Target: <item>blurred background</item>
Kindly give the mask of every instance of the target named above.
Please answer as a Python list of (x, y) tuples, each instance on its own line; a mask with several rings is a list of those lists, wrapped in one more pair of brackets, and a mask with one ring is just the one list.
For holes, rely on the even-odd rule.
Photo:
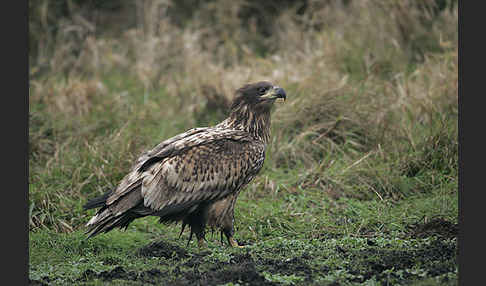
[[(178, 1), (160, 0), (129, 1), (99, 0), (29, 0), (29, 214), (31, 230), (46, 229), (68, 233), (81, 226), (89, 217), (81, 208), (86, 199), (100, 194), (116, 185), (139, 154), (167, 138), (192, 127), (212, 125), (225, 118), (235, 90), (250, 81), (269, 80), (287, 90), (288, 101), (276, 105), (272, 119), (272, 137), (262, 175), (258, 177), (242, 200), (273, 199), (280, 192), (292, 193), (312, 192), (318, 196), (336, 200), (343, 197), (361, 200), (399, 200), (418, 193), (455, 196), (457, 192), (458, 32), (458, 15), (457, 0), (335, 0), (331, 1), (183, 0)], [(451, 214), (449, 203), (434, 205), (438, 214)]]

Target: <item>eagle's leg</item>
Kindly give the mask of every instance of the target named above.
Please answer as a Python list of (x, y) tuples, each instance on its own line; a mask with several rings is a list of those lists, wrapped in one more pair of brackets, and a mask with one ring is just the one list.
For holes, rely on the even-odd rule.
[(227, 239), (229, 244), (233, 247), (236, 247), (243, 248), (244, 246), (238, 244), (236, 240), (235, 240), (233, 236), (234, 232), (235, 231), (230, 231), (227, 229), (223, 229), (222, 231), (225, 235)]
[(239, 245), (235, 239), (234, 238), (234, 213), (232, 208), (231, 211), (225, 217), (222, 223), (222, 227), (221, 230), (227, 238), (228, 242), (232, 247), (236, 247), (243, 248), (244, 246)]
[(233, 237), (234, 233), (234, 207), (237, 199), (238, 193), (234, 193), (219, 200), (209, 205), (208, 217), (208, 221), (211, 226), (219, 229), (221, 233), (221, 241), (223, 244), (223, 233), (226, 238), (229, 244), (233, 247), (240, 247), (236, 241)]
[(195, 234), (198, 241), (198, 245), (201, 249), (206, 246), (205, 240), (205, 231), (208, 215), (208, 209), (206, 205), (199, 207), (192, 213), (186, 217), (183, 221), (183, 225), (188, 224), (190, 227), (191, 234), (189, 239), (188, 244), (192, 238), (192, 235)]

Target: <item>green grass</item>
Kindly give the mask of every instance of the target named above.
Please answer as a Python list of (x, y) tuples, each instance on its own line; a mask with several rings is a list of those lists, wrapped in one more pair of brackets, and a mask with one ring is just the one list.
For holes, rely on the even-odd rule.
[[(457, 255), (458, 201), (457, 8), (441, 12), (426, 22), (412, 2), (382, 4), (378, 1), (351, 2), (343, 7), (328, 4), (296, 19), (285, 13), (275, 19), (277, 29), (265, 39), (238, 26), (241, 21), (231, 15), (244, 1), (222, 2), (200, 6), (201, 15), (229, 15), (227, 24), (205, 30), (207, 23), (194, 23), (195, 27), (178, 28), (169, 22), (160, 22), (161, 33), (140, 36), (129, 31), (118, 38), (99, 35), (88, 45), (80, 44), (66, 31), (57, 42), (45, 43), (53, 49), (48, 69), (32, 66), (29, 99), (29, 279), (50, 285), (148, 285), (456, 285), (458, 272)], [(271, 138), (262, 171), (239, 196), (235, 211), (236, 239), (246, 248), (234, 249), (220, 243), (220, 232), (207, 233), (207, 248), (199, 249), (194, 240), (186, 247), (188, 231), (179, 239), (180, 225), (161, 225), (155, 217), (137, 219), (124, 231), (117, 230), (86, 240), (84, 225), (95, 212), (81, 209), (84, 202), (115, 187), (137, 157), (163, 140), (193, 127), (211, 125), (222, 119), (230, 91), (247, 81), (261, 78), (272, 79), (288, 93), (287, 101), (273, 109)], [(252, 43), (278, 45), (262, 52), (242, 44), (250, 35)], [(156, 50), (147, 49), (145, 39), (151, 38), (158, 44)], [(221, 31), (235, 31), (235, 37), (217, 34)], [(308, 21), (317, 16), (325, 22), (314, 24)], [(76, 62), (76, 70), (64, 65)], [(154, 20), (146, 14), (142, 22)], [(99, 27), (109, 31), (109, 24)], [(80, 45), (81, 52), (71, 50)]]
[[(457, 222), (457, 198), (452, 194), (444, 194), (440, 190), (432, 196), (418, 196), (395, 203), (388, 201), (360, 201), (347, 198), (336, 202), (314, 200), (319, 196), (305, 193), (281, 198), (264, 198), (256, 201), (250, 200), (244, 195), (240, 198), (236, 213), (237, 239), (247, 244), (245, 249), (234, 249), (220, 245), (218, 233), (207, 235), (208, 249), (198, 249), (194, 241), (188, 246), (188, 258), (172, 257), (141, 257), (136, 251), (152, 242), (160, 240), (186, 249), (187, 232), (178, 240), (179, 227), (161, 225), (153, 218), (139, 219), (125, 231), (118, 230), (87, 240), (81, 230), (70, 233), (34, 232), (30, 234), (30, 279), (45, 281), (47, 276), (53, 284), (80, 282), (89, 270), (97, 273), (108, 272), (118, 267), (138, 273), (154, 269), (170, 273), (164, 281), (177, 281), (177, 266), (185, 274), (193, 271), (185, 264), (205, 251), (210, 251), (199, 260), (199, 272), (210, 271), (215, 264), (231, 264), (231, 260), (242, 255), (250, 255), (255, 262), (257, 271), (268, 280), (285, 284), (297, 284), (310, 280), (319, 285), (334, 282), (347, 284), (380, 285), (415, 282), (428, 280), (430, 285), (437, 285), (449, 281), (450, 285), (457, 281), (456, 238), (433, 236), (422, 238), (411, 238), (409, 227), (431, 216), (440, 217), (448, 221)], [(286, 272), (285, 265), (295, 270), (291, 273)], [(282, 261), (292, 261), (288, 264), (274, 265)], [(312, 208), (308, 207), (309, 202), (316, 202)], [(95, 285), (93, 280), (85, 285)]]
[[(439, 233), (420, 238), (411, 237), (413, 227), (435, 219), (457, 224), (458, 210), (457, 183), (457, 143), (453, 137), (456, 130), (454, 120), (444, 121), (439, 127), (415, 129), (412, 139), (398, 143), (394, 153), (367, 148), (362, 149), (343, 143), (318, 161), (310, 161), (281, 152), (277, 143), (271, 144), (263, 170), (256, 180), (240, 195), (235, 212), (237, 240), (248, 246), (242, 250), (229, 248), (219, 243), (219, 233), (208, 233), (208, 248), (201, 250), (192, 242), (187, 248), (188, 256), (150, 257), (140, 256), (137, 251), (152, 242), (163, 241), (186, 250), (187, 232), (178, 240), (179, 226), (160, 225), (155, 217), (136, 220), (125, 232), (117, 230), (86, 240), (83, 225), (95, 211), (82, 211), (82, 206), (88, 198), (101, 194), (108, 187), (114, 187), (140, 152), (175, 134), (191, 127), (193, 118), (159, 111), (179, 105), (160, 90), (144, 100), (141, 85), (118, 74), (108, 74), (102, 81), (108, 90), (103, 98), (97, 99), (100, 106), (80, 115), (48, 113), (39, 101), (31, 104), (32, 123), (30, 127), (31, 138), (29, 199), (30, 209), (29, 279), (59, 285), (75, 283), (81, 285), (142, 285), (137, 277), (148, 283), (173, 283), (182, 277), (189, 282), (195, 266), (187, 263), (195, 259), (199, 273), (213, 273), (218, 269), (232, 273), (235, 259), (248, 256), (263, 281), (287, 285), (313, 283), (317, 285), (336, 283), (347, 285), (380, 285), (410, 283), (420, 285), (454, 284), (457, 279), (456, 238), (442, 237)], [(288, 142), (292, 142), (295, 135), (280, 133), (277, 128), (275, 136), (288, 136)], [(155, 270), (165, 274), (161, 276), (150, 276)], [(123, 91), (133, 95), (126, 98), (119, 96)]]

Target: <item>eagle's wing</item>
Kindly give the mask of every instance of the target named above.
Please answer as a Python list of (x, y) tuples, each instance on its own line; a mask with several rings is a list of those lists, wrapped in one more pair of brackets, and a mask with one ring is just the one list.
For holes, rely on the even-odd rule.
[(256, 175), (263, 165), (265, 148), (264, 143), (256, 139), (244, 131), (213, 128), (197, 128), (162, 142), (155, 148), (141, 156), (131, 171), (122, 181), (113, 194), (108, 197), (105, 205), (110, 205), (131, 191), (141, 186), (141, 196), (145, 207), (149, 208), (161, 216), (181, 211), (199, 203), (210, 200), (220, 198), (239, 189), (246, 184)]
[(117, 201), (122, 197), (132, 190), (140, 186), (143, 175), (136, 171), (140, 169), (142, 165), (143, 165), (159, 156), (166, 150), (174, 148), (174, 143), (180, 141), (185, 141), (192, 136), (201, 133), (205, 132), (211, 128), (204, 127), (202, 128), (193, 128), (186, 131), (180, 134), (170, 138), (160, 143), (152, 149), (143, 153), (136, 161), (131, 170), (122, 180), (117, 187), (114, 192), (111, 192), (107, 199), (105, 203), (107, 206), (112, 204)]

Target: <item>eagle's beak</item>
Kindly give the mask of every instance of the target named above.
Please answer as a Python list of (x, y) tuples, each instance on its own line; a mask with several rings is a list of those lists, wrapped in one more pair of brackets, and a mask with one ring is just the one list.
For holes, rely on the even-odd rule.
[(284, 89), (277, 86), (274, 86), (266, 95), (262, 96), (262, 98), (267, 99), (275, 99), (282, 98), (285, 102), (286, 98), (286, 93)]
[(275, 96), (277, 97), (275, 98), (282, 98), (285, 102), (286, 98), (286, 93), (284, 89), (277, 86), (273, 88)]

